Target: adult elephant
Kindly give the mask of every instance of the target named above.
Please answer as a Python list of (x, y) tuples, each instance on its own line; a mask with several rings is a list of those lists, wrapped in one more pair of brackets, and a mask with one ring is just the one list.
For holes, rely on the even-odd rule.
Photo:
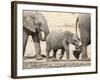
[[(27, 45), (28, 36), (31, 35), (34, 42), (34, 44), (36, 52), (36, 56), (35, 56), (37, 60), (41, 60), (43, 57), (42, 58), (41, 54), (40, 40), (43, 41), (47, 40), (46, 39), (47, 34), (48, 36), (49, 31), (46, 18), (40, 13), (36, 11), (23, 11), (23, 49), (24, 47), (23, 52), (23, 57), (25, 53), (26, 43)], [(41, 32), (44, 32), (44, 36), (43, 38)]]
[[(78, 49), (82, 51), (79, 51), (82, 52), (81, 57), (82, 60), (89, 60), (89, 58), (87, 52), (87, 47), (91, 42), (91, 15), (87, 13), (88, 14), (79, 14), (79, 15), (76, 22), (76, 31), (77, 33), (77, 28), (79, 25), (80, 36), (81, 42), (82, 44), (80, 48), (82, 49)], [(78, 60), (79, 57), (79, 52), (77, 55), (76, 51), (77, 53), (77, 49), (75, 52), (74, 50), (74, 54)]]

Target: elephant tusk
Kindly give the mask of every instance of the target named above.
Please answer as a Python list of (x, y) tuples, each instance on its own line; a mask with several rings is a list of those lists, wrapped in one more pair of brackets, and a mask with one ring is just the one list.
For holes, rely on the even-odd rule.
[(42, 39), (44, 39), (45, 35), (45, 33), (41, 31), (40, 34), (41, 32)]

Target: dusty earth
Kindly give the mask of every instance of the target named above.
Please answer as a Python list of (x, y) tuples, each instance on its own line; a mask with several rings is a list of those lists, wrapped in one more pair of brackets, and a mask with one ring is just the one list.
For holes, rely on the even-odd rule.
[(77, 60), (79, 61), (75, 60), (69, 60), (71, 61), (62, 60), (58, 61), (60, 60), (56, 61), (49, 61), (47, 62), (46, 60), (38, 61), (31, 59), (29, 60), (23, 60), (25, 61), (23, 65), (24, 70), (25, 69), (29, 69), (36, 68), (36, 69), (41, 68), (52, 68), (57, 67), (55, 68), (64, 67), (73, 67), (86, 66), (90, 66), (91, 65), (90, 61), (83, 61)]
[[(34, 56), (36, 53), (34, 47), (34, 43), (31, 36), (29, 36), (25, 52), (25, 54), (23, 62), (23, 68), (25, 69), (40, 68), (44, 68), (59, 67), (70, 67), (85, 66), (89, 66), (91, 65), (91, 61), (86, 61), (76, 60), (73, 55), (72, 53), (74, 49), (74, 46), (70, 44), (70, 61), (66, 61), (66, 54), (64, 54), (64, 56), (62, 60), (61, 61), (57, 60), (58, 61), (52, 61), (52, 60), (47, 62), (45, 58), (42, 60), (36, 60), (35, 61)], [(66, 13), (50, 12), (41, 12), (46, 18), (47, 20), (50, 32), (53, 30), (54, 32), (54, 30), (57, 31), (63, 31), (67, 30), (72, 32), (75, 33), (76, 33), (75, 24), (76, 19), (78, 14)], [(45, 48), (46, 50), (45, 42), (42, 42), (41, 40), (41, 54), (42, 54), (46, 55)], [(88, 55), (91, 59), (91, 45), (89, 45), (87, 51), (88, 51)], [(57, 57), (59, 58), (60, 53), (60, 49), (57, 53)], [(52, 56), (52, 51), (50, 53)], [(79, 31), (78, 34), (79, 36)]]

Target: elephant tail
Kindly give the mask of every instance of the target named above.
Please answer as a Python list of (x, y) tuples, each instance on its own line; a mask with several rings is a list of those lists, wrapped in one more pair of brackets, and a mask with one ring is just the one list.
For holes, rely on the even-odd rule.
[(79, 38), (78, 33), (78, 29), (77, 31), (78, 27), (78, 23), (79, 19), (77, 17), (76, 24), (76, 34)]

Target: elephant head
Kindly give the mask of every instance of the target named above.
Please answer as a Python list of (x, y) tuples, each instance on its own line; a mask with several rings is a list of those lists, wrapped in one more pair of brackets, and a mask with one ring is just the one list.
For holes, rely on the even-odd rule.
[(72, 44), (74, 44), (76, 49), (78, 49), (80, 46), (80, 40), (78, 36), (74, 34), (73, 33), (72, 40)]
[(73, 55), (74, 55), (76, 59), (79, 59), (80, 54), (82, 51), (82, 45), (79, 43), (81, 42), (78, 36), (74, 34), (72, 36), (72, 40), (71, 40), (73, 45), (75, 45), (75, 49), (77, 49), (73, 51)]
[[(45, 41), (46, 39), (47, 34), (48, 36), (49, 31), (46, 18), (40, 13), (36, 11), (24, 11), (24, 12), (23, 16), (24, 14), (23, 19), (23, 26), (29, 30), (30, 31), (34, 33), (38, 32), (40, 40)], [(44, 33), (45, 36), (43, 38), (41, 32), (45, 32)]]
[(69, 35), (67, 32), (68, 36), (67, 34), (68, 37), (67, 38), (68, 43), (72, 43), (71, 44), (75, 45), (75, 47), (77, 50), (80, 46), (80, 40), (77, 35), (73, 34), (75, 33), (70, 33), (69, 31)]

